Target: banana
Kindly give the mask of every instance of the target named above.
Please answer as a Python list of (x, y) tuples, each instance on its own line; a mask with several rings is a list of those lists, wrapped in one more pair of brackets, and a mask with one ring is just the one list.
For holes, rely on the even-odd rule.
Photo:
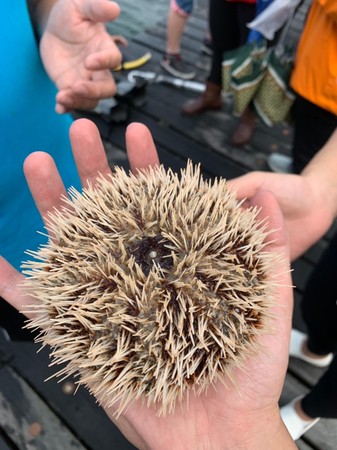
[(144, 54), (144, 55), (137, 59), (123, 62), (122, 64), (111, 70), (115, 71), (126, 70), (132, 70), (141, 66), (148, 62), (151, 59), (152, 55), (150, 52), (148, 52)]

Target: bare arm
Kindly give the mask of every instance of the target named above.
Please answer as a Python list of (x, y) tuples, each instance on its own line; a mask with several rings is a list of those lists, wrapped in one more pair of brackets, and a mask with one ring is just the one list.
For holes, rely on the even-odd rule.
[(239, 198), (245, 198), (249, 200), (260, 190), (268, 190), (272, 191), (279, 203), (285, 218), (286, 225), (289, 235), (291, 259), (297, 258), (326, 233), (333, 221), (337, 216), (337, 129), (327, 143), (310, 162), (300, 175), (278, 174), (266, 172), (252, 172), (229, 182), (230, 188), (236, 190)]
[(304, 169), (300, 175), (305, 178), (311, 181), (311, 182), (322, 194), (322, 199), (331, 213), (333, 219), (337, 217), (337, 129), (335, 131), (329, 140), (322, 149), (321, 149)]

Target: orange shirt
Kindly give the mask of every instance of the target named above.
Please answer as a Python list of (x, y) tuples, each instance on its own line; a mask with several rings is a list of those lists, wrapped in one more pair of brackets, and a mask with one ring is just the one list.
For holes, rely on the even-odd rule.
[(296, 57), (295, 64), (291, 79), (291, 86), (297, 93), (311, 102), (320, 107), (337, 115), (337, 0), (314, 0), (309, 12), (306, 24), (300, 40)]

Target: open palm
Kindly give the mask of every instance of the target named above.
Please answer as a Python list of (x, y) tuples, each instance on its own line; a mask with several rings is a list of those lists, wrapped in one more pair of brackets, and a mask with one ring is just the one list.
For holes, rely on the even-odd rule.
[[(185, 399), (182, 405), (177, 406), (175, 412), (164, 417), (158, 417), (156, 407), (143, 406), (141, 400), (131, 404), (125, 413), (116, 418), (114, 406), (105, 409), (107, 413), (131, 442), (139, 448), (160, 450), (165, 449), (183, 450), (241, 448), (238, 443), (247, 442), (247, 448), (255, 449), (251, 441), (258, 433), (268, 448), (272, 448), (271, 442), (277, 442), (277, 436), (285, 430), (279, 415), (278, 401), (281, 391), (287, 366), (292, 301), (290, 285), (289, 266), (286, 257), (273, 267), (273, 273), (279, 284), (275, 297), (273, 332), (260, 338), (262, 349), (258, 355), (249, 359), (243, 369), (233, 370), (233, 377), (236, 381), (236, 387), (227, 379), (226, 386), (219, 381), (204, 394), (197, 396), (190, 392), (189, 399)], [(71, 141), (78, 170), (83, 185), (94, 184), (98, 174), (107, 175), (110, 170), (98, 131), (91, 122), (81, 118), (73, 124), (71, 130)], [(46, 153), (38, 152), (29, 156), (25, 163), (25, 173), (31, 190), (42, 217), (46, 218), (51, 209), (60, 207), (62, 202), (60, 198), (66, 192), (53, 160)], [(126, 138), (130, 167), (134, 171), (158, 164), (158, 158), (152, 138), (147, 128), (140, 124), (132, 124), (127, 131)], [(253, 200), (261, 209), (261, 218), (266, 215), (270, 218), (269, 228), (275, 230), (269, 238), (274, 242), (269, 245), (268, 251), (286, 254), (286, 240), (283, 230), (281, 213), (273, 196), (269, 192), (256, 195)], [(18, 309), (25, 309), (32, 299), (18, 287), (23, 277), (3, 259), (0, 259), (0, 295)], [(266, 430), (266, 422), (274, 425)], [(104, 405), (105, 399), (98, 399)], [(255, 434), (250, 433), (253, 428)]]
[(98, 99), (114, 95), (116, 88), (110, 69), (119, 65), (121, 61), (121, 55), (116, 44), (106, 30), (103, 22), (114, 20), (119, 15), (119, 8), (116, 3), (106, 0), (58, 0), (51, 11), (40, 44), (40, 50), (43, 63), (47, 72), (59, 90), (56, 99), (57, 103), (56, 110), (61, 113), (75, 109), (89, 109), (94, 107)]
[[(142, 449), (173, 449), (180, 450), (240, 448), (241, 442), (247, 442), (247, 448), (253, 449), (251, 429), (262, 434), (270, 446), (273, 439), (277, 443), (277, 436), (282, 430), (283, 425), (279, 419), (278, 402), (283, 385), (288, 362), (288, 353), (292, 308), (292, 294), (290, 286), (289, 265), (285, 257), (274, 269), (273, 276), (277, 277), (280, 286), (275, 293), (276, 304), (273, 310), (274, 317), (273, 332), (260, 338), (261, 351), (258, 355), (247, 360), (243, 369), (235, 369), (232, 374), (235, 385), (228, 379), (224, 385), (220, 380), (204, 394), (197, 396), (190, 392), (189, 397), (176, 407), (174, 414), (158, 417), (155, 405), (149, 408), (140, 401), (136, 402), (116, 421), (114, 407), (107, 408), (106, 412), (133, 444)], [(284, 255), (286, 251), (286, 238), (282, 231), (282, 216), (273, 196), (269, 193), (261, 193), (254, 198), (255, 204), (262, 208), (263, 214), (270, 217), (269, 227), (280, 230), (273, 233), (271, 239), (275, 242), (269, 245), (268, 250)], [(274, 421), (276, 427), (272, 431), (266, 429), (266, 423)]]

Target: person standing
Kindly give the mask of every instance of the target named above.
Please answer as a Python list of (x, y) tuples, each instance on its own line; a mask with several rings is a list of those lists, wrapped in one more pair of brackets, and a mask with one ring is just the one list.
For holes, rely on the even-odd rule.
[(271, 170), (284, 173), (291, 172), (299, 173), (328, 140), (333, 133), (337, 126), (337, 2), (333, 0), (314, 0), (309, 11), (306, 23), (299, 42), (293, 71), (290, 84), (297, 96), (294, 103), (292, 112), (294, 129), (294, 134), (292, 150), (292, 157), (273, 153), (268, 159), (268, 164)]
[(193, 8), (193, 0), (171, 0), (169, 12), (167, 19), (167, 28), (166, 51), (163, 60), (161, 61), (161, 65), (167, 72), (176, 77), (188, 80), (195, 78), (196, 72), (184, 62), (181, 56), (181, 41), (187, 20), (191, 13)]
[[(187, 101), (183, 106), (181, 111), (183, 115), (190, 116), (198, 115), (209, 110), (220, 110), (222, 106), (222, 99), (221, 95), (222, 87), (222, 69), (223, 53), (237, 48), (246, 43), (250, 31), (246, 25), (249, 22), (255, 17), (256, 11), (256, 0), (210, 0), (209, 9), (209, 26), (212, 39), (212, 45), (213, 53), (210, 73), (207, 79), (205, 92), (201, 96), (196, 99)], [(256, 116), (247, 108), (240, 121), (239, 128), (235, 134), (246, 134), (243, 136), (233, 137), (237, 145), (243, 144), (242, 138), (245, 141), (249, 140), (255, 128), (256, 122)]]

